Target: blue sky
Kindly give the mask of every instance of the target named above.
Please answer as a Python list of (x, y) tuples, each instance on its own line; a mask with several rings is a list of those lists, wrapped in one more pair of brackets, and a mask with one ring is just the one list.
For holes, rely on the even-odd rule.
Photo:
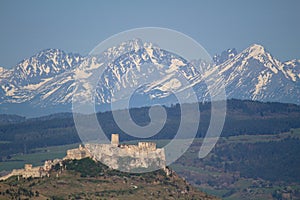
[(21, 60), (47, 48), (58, 48), (70, 52), (75, 52), (85, 55), (100, 42), (112, 35), (133, 28), (152, 26), (170, 28), (184, 33), (198, 41), (211, 55), (233, 47), (240, 51), (255, 43), (262, 44), (277, 58), (283, 61), (295, 58), (300, 59), (300, 1), (256, 1), (195, 1), (187, 1), (137, 0), (119, 1), (115, 0), (105, 1), (86, 1), (72, 0), (66, 1), (52, 0), (46, 1), (32, 0), (24, 1), (0, 0), (0, 66), (9, 68), (15, 65)]

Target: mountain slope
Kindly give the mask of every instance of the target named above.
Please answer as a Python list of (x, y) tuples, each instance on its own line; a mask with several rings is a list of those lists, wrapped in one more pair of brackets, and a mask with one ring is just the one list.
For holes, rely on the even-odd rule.
[[(173, 92), (185, 91), (192, 86), (197, 96), (199, 101), (210, 101), (210, 94), (204, 81), (209, 81), (213, 83), (215, 88), (225, 86), (227, 98), (246, 99), (264, 101), (273, 101), (300, 104), (300, 60), (281, 62), (273, 57), (263, 46), (255, 44), (239, 53), (234, 49), (229, 49), (214, 57), (215, 65), (207, 66), (198, 66), (171, 52), (166, 51), (155, 45), (137, 39), (125, 42), (117, 46), (108, 49), (99, 56), (93, 55), (84, 57), (77, 54), (69, 54), (57, 49), (47, 49), (21, 62), (11, 70), (0, 68), (0, 109), (3, 114), (12, 107), (30, 106), (39, 108), (66, 105), (70, 112), (73, 95), (78, 95), (84, 100), (94, 99), (100, 106), (121, 101), (133, 94), (131, 101), (131, 107), (144, 106), (154, 104), (168, 104), (177, 102)], [(100, 70), (105, 70), (102, 77), (98, 77)], [(190, 102), (188, 94), (183, 101)], [(99, 83), (94, 86), (91, 80)], [(219, 74), (219, 79), (212, 75)], [(65, 110), (54, 110), (59, 113)], [(184, 85), (182, 80), (186, 81)]]
[(268, 51), (266, 51), (264, 47), (260, 45), (254, 44), (243, 51), (234, 57), (217, 66), (220, 75), (224, 78), (226, 87), (227, 96), (228, 98), (247, 99), (263, 101), (283, 102), (300, 104), (300, 75), (299, 71), (300, 67), (299, 62), (293, 61), (282, 63), (276, 59), (274, 59)]
[(49, 86), (49, 82), (56, 77), (61, 75), (75, 68), (83, 59), (83, 57), (77, 54), (67, 54), (61, 50), (55, 49), (47, 49), (31, 57), (20, 62), (16, 67), (11, 70), (7, 70), (1, 73), (0, 69), (0, 79), (1, 87), (0, 92), (4, 93), (2, 97), (3, 101), (0, 103), (16, 103), (29, 102), (33, 99), (40, 95), (42, 95), (44, 91), (43, 88)]

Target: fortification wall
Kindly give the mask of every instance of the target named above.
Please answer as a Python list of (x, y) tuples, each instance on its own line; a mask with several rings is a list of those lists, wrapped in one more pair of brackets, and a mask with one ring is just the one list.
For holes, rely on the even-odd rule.
[(24, 168), (22, 169), (15, 169), (9, 174), (0, 178), (0, 180), (5, 180), (13, 176), (20, 176), (24, 178), (28, 178), (30, 177), (37, 178), (47, 176), (49, 175), (49, 170), (50, 172), (51, 168), (57, 164), (62, 164), (61, 161), (63, 160), (59, 159), (55, 159), (55, 160), (46, 160), (43, 166), (32, 167), (32, 165), (30, 164), (25, 164)]
[[(166, 165), (166, 161), (164, 149), (157, 148), (155, 143), (151, 142), (138, 142), (138, 145), (131, 145), (119, 144), (119, 134), (113, 134), (111, 144), (86, 144), (85, 147), (79, 145), (79, 147), (74, 149), (67, 150), (67, 155), (63, 159), (63, 160), (70, 159), (75, 159), (79, 160), (88, 157), (90, 157), (107, 165), (114, 169), (129, 171), (136, 168), (153, 168), (157, 169), (160, 168), (165, 169)], [(25, 178), (32, 177), (39, 177), (48, 176), (51, 168), (57, 164), (63, 164), (61, 159), (59, 159), (45, 161), (44, 166), (34, 167), (30, 164), (25, 165), (24, 169), (18, 169), (14, 170), (9, 174), (0, 178), (0, 180), (5, 180), (12, 176), (21, 176)]]
[(156, 149), (156, 143), (150, 142), (138, 142), (138, 147), (141, 149), (148, 151), (155, 151)]
[(151, 167), (158, 168), (165, 168), (166, 165), (164, 149), (157, 149), (156, 146), (151, 144), (149, 145), (145, 143), (141, 145), (120, 145), (117, 147), (113, 145), (107, 144), (86, 144), (86, 147), (90, 152), (93, 156), (93, 159), (101, 162), (115, 169), (130, 171), (136, 168), (147, 168)]
[(67, 154), (63, 159), (65, 160), (70, 159), (74, 159), (79, 160), (87, 157), (91, 157), (91, 156), (89, 152), (86, 148), (81, 145), (79, 145), (79, 148), (78, 148), (67, 150)]

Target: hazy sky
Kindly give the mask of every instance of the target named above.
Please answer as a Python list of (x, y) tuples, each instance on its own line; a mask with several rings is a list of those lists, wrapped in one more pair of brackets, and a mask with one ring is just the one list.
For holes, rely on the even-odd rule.
[(263, 45), (277, 58), (283, 61), (295, 58), (300, 59), (300, 1), (278, 1), (274, 0), (254, 1), (214, 1), (210, 0), (204, 1), (174, 1), (152, 0), (144, 1), (140, 0), (100, 1), (59, 0), (39, 1), (24, 1), (0, 0), (0, 67), (11, 67), (17, 64), (21, 60), (47, 48), (58, 48), (70, 52), (75, 52), (85, 55), (100, 42), (112, 35), (129, 29), (148, 26), (153, 26), (169, 28), (185, 33), (197, 41), (212, 55), (228, 48), (236, 47), (239, 52), (254, 43), (258, 43)]

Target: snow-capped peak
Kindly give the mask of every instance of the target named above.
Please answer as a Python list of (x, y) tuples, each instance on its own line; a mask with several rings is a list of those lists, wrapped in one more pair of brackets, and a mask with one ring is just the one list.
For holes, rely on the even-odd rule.
[[(257, 44), (253, 44), (234, 57), (221, 64), (216, 66), (220, 72), (219, 74), (224, 78), (228, 97), (231, 98), (256, 100), (265, 101), (270, 101), (289, 102), (300, 103), (299, 95), (300, 89), (297, 83), (300, 79), (300, 70), (296, 60), (294, 60), (283, 63), (275, 58), (261, 45)], [(283, 92), (286, 96), (281, 96)], [(292, 99), (297, 99), (296, 102)]]
[(25, 59), (17, 65), (14, 69), (14, 76), (12, 77), (12, 81), (19, 84), (38, 82), (42, 78), (48, 78), (61, 73), (69, 69), (73, 68), (82, 61), (83, 57), (77, 54), (67, 54), (63, 51), (58, 49), (46, 49), (29, 58)]
[(258, 50), (263, 51), (265, 50), (265, 47), (264, 46), (260, 44), (255, 43), (251, 45), (246, 49)]
[(248, 47), (248, 48), (243, 51), (243, 52), (248, 54), (249, 57), (253, 57), (257, 58), (256, 57), (264, 55), (268, 53), (262, 45), (256, 44), (252, 44), (252, 45)]
[[(71, 103), (72, 97), (80, 87), (91, 91), (83, 91), (84, 96), (93, 96), (88, 94), (94, 91), (94, 87), (88, 84), (87, 79), (95, 74), (95, 70), (105, 67), (106, 71), (96, 87), (96, 101), (100, 104), (109, 103), (120, 100), (113, 93), (117, 91), (125, 90), (131, 87), (138, 87), (137, 97), (151, 103), (166, 102), (173, 98), (170, 94), (174, 91), (182, 91), (188, 88), (193, 88), (198, 97), (199, 101), (209, 100), (210, 94), (207, 90), (204, 79), (216, 84), (214, 87), (225, 86), (228, 98), (245, 99), (264, 101), (273, 101), (295, 103), (300, 104), (300, 90), (299, 86), (300, 76), (300, 60), (281, 62), (272, 56), (262, 45), (254, 44), (239, 53), (234, 49), (228, 49), (214, 57), (215, 65), (210, 67), (204, 72), (177, 55), (159, 48), (158, 46), (138, 39), (134, 39), (110, 48), (100, 55), (110, 62), (107, 66), (98, 58), (97, 49), (93, 50), (97, 56), (91, 55), (84, 57), (77, 54), (67, 53), (58, 49), (46, 49), (29, 58), (25, 59), (12, 69), (0, 68), (0, 105), (4, 103), (19, 103), (24, 102), (37, 105), (58, 105)], [(146, 77), (158, 73), (159, 80), (147, 83), (145, 81)], [(179, 84), (178, 73), (188, 81), (190, 85)], [(81, 86), (76, 85), (75, 78), (80, 79)], [(218, 72), (219, 78), (213, 77), (214, 72)]]

